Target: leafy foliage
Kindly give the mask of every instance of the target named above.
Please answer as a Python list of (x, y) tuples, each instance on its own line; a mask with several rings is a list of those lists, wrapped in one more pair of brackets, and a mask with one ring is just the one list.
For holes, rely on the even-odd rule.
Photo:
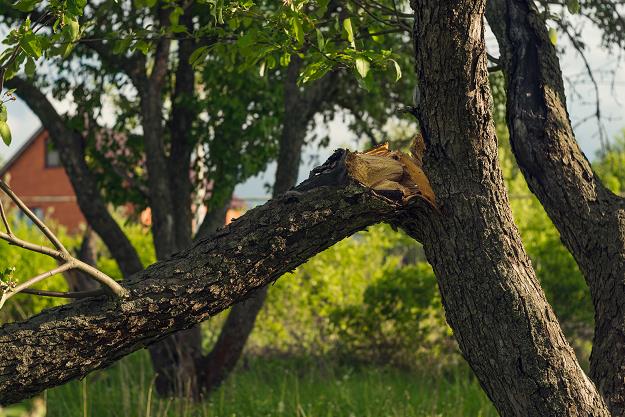
[(449, 364), (439, 356), (458, 352), (451, 338), (451, 330), (446, 326), (435, 276), (429, 264), (422, 262), (416, 264), (385, 270), (379, 279), (367, 286), (364, 292), (362, 302), (337, 309), (331, 317), (332, 324), (336, 329), (340, 343), (340, 347), (344, 355), (355, 355), (361, 359), (376, 362), (413, 366), (421, 359), (430, 359), (429, 363)]

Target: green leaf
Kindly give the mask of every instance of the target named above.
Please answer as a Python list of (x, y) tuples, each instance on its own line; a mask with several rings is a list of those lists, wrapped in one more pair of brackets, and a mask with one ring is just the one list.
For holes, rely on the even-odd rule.
[(4, 121), (0, 122), (0, 135), (7, 146), (9, 146), (11, 142), (12, 138), (10, 129), (8, 124)]
[(549, 38), (552, 44), (555, 45), (557, 44), (557, 32), (555, 28), (549, 28)]
[(36, 71), (36, 67), (35, 62), (31, 57), (28, 57), (28, 58), (25, 65), (25, 72), (28, 78), (32, 78), (34, 75)]
[(20, 11), (24, 12), (28, 12), (32, 11), (35, 7), (39, 0), (20, 0), (11, 6), (14, 8)]
[(319, 29), (316, 29), (317, 44), (320, 51), (323, 51), (325, 47), (325, 41), (324, 37), (322, 33)]
[(395, 81), (397, 82), (402, 77), (402, 73), (400, 65), (393, 59), (391, 59), (394, 65), (396, 73), (396, 77)]
[(303, 27), (301, 21), (296, 17), (295, 17), (291, 19), (292, 26), (295, 37), (297, 41), (300, 46), (304, 44), (305, 38)]
[(359, 57), (360, 58), (356, 58), (355, 62), (356, 68), (361, 77), (364, 78), (366, 77), (368, 72), (369, 72), (370, 67), (370, 63), (365, 58)]
[(119, 39), (115, 42), (113, 48), (113, 53), (116, 54), (125, 54), (129, 47), (132, 41), (131, 37), (130, 36)]
[(199, 48), (198, 48), (190, 55), (189, 60), (189, 64), (193, 65), (194, 66), (202, 62), (206, 57), (208, 53), (208, 46), (203, 46)]
[(169, 16), (169, 20), (171, 24), (171, 25), (175, 26), (179, 24), (179, 19), (185, 11), (180, 7), (175, 7), (171, 12)]
[(144, 40), (140, 40), (136, 42), (134, 46), (135, 48), (136, 49), (140, 51), (145, 55), (147, 55), (150, 49), (151, 44), (148, 42)]
[(79, 24), (77, 20), (76, 19), (72, 19), (67, 22), (67, 24), (69, 33), (71, 41), (75, 41), (79, 38), (80, 34), (79, 29)]
[(300, 76), (298, 80), (298, 85), (317, 80), (317, 79), (321, 78), (331, 70), (331, 67), (324, 61), (318, 61), (309, 65), (305, 68), (303, 72)]
[(280, 65), (284, 67), (286, 67), (289, 65), (291, 58), (291, 54), (287, 52), (286, 52), (280, 56)]
[(352, 25), (351, 20), (352, 19), (348, 18), (343, 21), (343, 26), (347, 35), (347, 38), (349, 42), (353, 48), (356, 48), (354, 36), (354, 33)]
[(32, 33), (29, 33), (24, 36), (20, 42), (20, 46), (26, 53), (28, 55), (32, 57), (39, 58), (42, 53), (40, 42), (38, 36)]
[(579, 0), (567, 0), (567, 7), (570, 13), (574, 14), (578, 14), (580, 11), (580, 4)]
[(7, 108), (5, 104), (0, 104), (0, 122), (6, 123), (8, 118), (8, 113)]

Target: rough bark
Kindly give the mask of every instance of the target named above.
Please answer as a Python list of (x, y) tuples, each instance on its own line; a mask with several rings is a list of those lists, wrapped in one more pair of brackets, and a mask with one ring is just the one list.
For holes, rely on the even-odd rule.
[(462, 352), (501, 416), (590, 416), (609, 415), (603, 400), (579, 366), (540, 287), (511, 216), (508, 199), (497, 157), (497, 141), (490, 108), (492, 99), (489, 87), (484, 38), (483, 16), (485, 1), (413, 0), (411, 4), (415, 13), (415, 50), (421, 99), (418, 112), (427, 148), (424, 164), (442, 214), (419, 226), (405, 218), (401, 223), (411, 235), (422, 240), (426, 254), (436, 273), (447, 319), (454, 332)]
[(17, 93), (39, 118), (50, 134), (54, 144), (59, 151), (61, 160), (76, 193), (78, 204), (83, 214), (93, 229), (104, 241), (124, 276), (128, 277), (144, 268), (135, 249), (109, 212), (106, 203), (99, 192), (96, 180), (85, 162), (84, 147), (84, 138), (78, 133), (68, 128), (63, 120), (43, 93), (29, 82), (18, 78), (13, 78), (5, 83), (8, 88), (17, 88)]
[(105, 367), (131, 352), (149, 345), (177, 331), (189, 328), (237, 302), (249, 297), (256, 290), (270, 283), (324, 249), (363, 228), (396, 215), (403, 207), (352, 181), (346, 173), (342, 159), (335, 154), (322, 173), (317, 172), (312, 179), (284, 195), (250, 211), (211, 238), (201, 240), (192, 247), (152, 266), (122, 283), (131, 293), (126, 299), (93, 298), (82, 300), (45, 311), (23, 322), (3, 325), (0, 329), (0, 403), (8, 404), (33, 395), (45, 389), (85, 375), (93, 370)]
[(508, 102), (508, 122), (512, 150), (532, 192), (537, 196), (559, 231), (563, 242), (574, 256), (588, 283), (595, 308), (595, 334), (591, 359), (590, 375), (604, 397), (613, 415), (625, 415), (625, 200), (607, 190), (593, 172), (589, 163), (576, 142), (568, 115), (561, 71), (555, 48), (550, 42), (545, 24), (532, 3), (525, 0), (494, 0), (489, 3), (487, 17), (500, 45), (501, 60), (506, 78)]
[[(283, 126), (279, 142), (279, 153), (273, 191), (273, 197), (281, 195), (293, 187), (297, 182), (301, 157), (301, 152), (305, 142), (308, 124), (317, 112), (323, 101), (333, 93), (332, 82), (334, 74), (329, 75), (301, 91), (297, 83), (303, 61), (295, 54), (288, 65), (284, 82), (284, 101)], [(256, 291), (253, 296), (244, 302), (237, 304), (232, 308), (215, 344), (199, 368), (204, 373), (201, 377), (202, 391), (210, 392), (217, 388), (233, 370), (240, 357), (254, 327), (256, 319), (266, 299), (268, 286)]]

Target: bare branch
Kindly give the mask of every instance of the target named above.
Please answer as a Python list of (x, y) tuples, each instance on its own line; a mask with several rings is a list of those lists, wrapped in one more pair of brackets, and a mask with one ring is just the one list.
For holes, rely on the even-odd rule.
[(0, 180), (0, 187), (19, 208), (42, 232), (59, 251), (66, 255), (70, 256), (68, 251), (60, 241), (50, 230), (22, 201), (9, 187), (3, 180)]
[(11, 234), (6, 234), (0, 231), (0, 239), (7, 241), (11, 245), (17, 246), (30, 251), (40, 253), (61, 261), (65, 260), (64, 254), (60, 251), (56, 250), (43, 246), (34, 244), (23, 240)]
[(8, 235), (10, 236), (14, 235), (13, 234), (11, 230), (10, 225), (6, 217), (6, 214), (0, 198), (0, 217), (1, 217), (5, 227)]
[(594, 117), (596, 118), (598, 126), (599, 140), (601, 145), (604, 150), (609, 146), (608, 140), (605, 134), (605, 130), (602, 122), (600, 94), (598, 84), (596, 80), (592, 69), (584, 51), (584, 46), (575, 35), (569, 31), (569, 25), (568, 25), (560, 21), (559, 25), (571, 42), (574, 48), (578, 53), (584, 64), (588, 76), (593, 86), (596, 99), (595, 102), (595, 110)]
[(68, 292), (54, 291), (40, 290), (27, 288), (19, 292), (22, 294), (26, 294), (58, 298), (79, 299), (93, 297), (106, 294), (105, 289), (101, 288), (94, 290), (86, 291)]
[(122, 286), (113, 279), (107, 275), (93, 267), (73, 257), (51, 231), (23, 202), (10, 188), (4, 181), (0, 180), (0, 189), (5, 192), (18, 207), (23, 212), (31, 219), (57, 249), (57, 250), (31, 243), (18, 238), (10, 232), (9, 224), (3, 208), (0, 202), (0, 212), (8, 233), (0, 232), (0, 239), (4, 240), (13, 245), (18, 246), (24, 249), (47, 255), (55, 259), (63, 262), (63, 264), (52, 270), (36, 276), (15, 287), (11, 287), (5, 288), (0, 303), (0, 309), (7, 300), (17, 293), (22, 291), (42, 280), (70, 269), (76, 269), (80, 270), (106, 287), (112, 293), (119, 297), (125, 296), (128, 292)]
[(0, 299), (0, 309), (7, 300), (16, 294), (29, 287), (45, 279), (68, 270), (74, 267), (73, 263), (67, 262), (54, 269), (38, 275), (15, 287), (16, 288), (11, 288), (5, 291)]

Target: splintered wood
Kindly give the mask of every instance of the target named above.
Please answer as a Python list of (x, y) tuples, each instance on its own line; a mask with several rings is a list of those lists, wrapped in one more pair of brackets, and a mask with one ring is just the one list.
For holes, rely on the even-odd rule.
[(372, 189), (377, 193), (391, 199), (406, 203), (413, 198), (420, 197), (427, 201), (432, 207), (436, 208), (435, 196), (428, 180), (422, 168), (422, 157), (424, 149), (423, 140), (417, 135), (411, 148), (412, 156), (399, 151), (391, 151), (387, 143), (383, 144), (363, 153), (348, 153), (346, 160), (346, 166), (351, 176), (364, 185)]

